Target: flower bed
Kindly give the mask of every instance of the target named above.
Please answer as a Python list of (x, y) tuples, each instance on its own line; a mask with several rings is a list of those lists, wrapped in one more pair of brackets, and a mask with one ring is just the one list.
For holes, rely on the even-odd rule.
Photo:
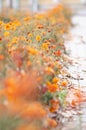
[[(57, 7), (43, 14), (39, 14), (29, 15), (25, 17), (21, 16), (17, 18), (18, 17), (13, 17), (9, 18), (10, 22), (4, 21), (0, 21), (0, 118), (0, 129), (3, 130), (46, 130), (51, 129), (58, 126), (59, 121), (56, 119), (59, 115), (59, 111), (63, 111), (68, 106), (74, 107), (80, 102), (81, 98), (81, 94), (79, 90), (71, 88), (71, 92), (73, 92), (72, 100), (68, 100), (70, 81), (67, 77), (68, 73), (67, 71), (68, 61), (66, 57), (66, 50), (64, 44), (64, 36), (68, 31), (71, 24), (70, 19), (71, 14), (69, 10), (62, 5), (58, 5)], [(52, 117), (52, 114), (55, 114), (55, 117)]]

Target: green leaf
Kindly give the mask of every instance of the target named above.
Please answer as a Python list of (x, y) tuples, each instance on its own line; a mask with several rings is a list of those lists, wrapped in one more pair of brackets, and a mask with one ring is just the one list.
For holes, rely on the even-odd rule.
[(64, 108), (65, 104), (65, 101), (67, 93), (67, 90), (62, 90), (62, 91), (58, 93), (58, 97), (60, 101), (62, 107), (63, 106)]
[(49, 102), (52, 98), (53, 100), (53, 94), (49, 92), (46, 92), (42, 97), (43, 102), (48, 105), (49, 105)]

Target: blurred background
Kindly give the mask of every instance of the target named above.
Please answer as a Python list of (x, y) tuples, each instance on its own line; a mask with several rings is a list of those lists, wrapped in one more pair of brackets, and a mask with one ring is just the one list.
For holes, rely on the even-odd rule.
[(0, 0), (0, 12), (2, 12), (7, 9), (10, 8), (17, 10), (29, 10), (34, 12), (43, 11), (48, 9), (51, 8), (57, 4), (61, 2), (71, 7), (72, 8), (77, 10), (85, 7), (86, 5), (86, 0)]

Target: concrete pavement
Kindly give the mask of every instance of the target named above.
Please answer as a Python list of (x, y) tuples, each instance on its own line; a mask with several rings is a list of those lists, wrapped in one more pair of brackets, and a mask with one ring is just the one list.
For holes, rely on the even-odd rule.
[[(73, 60), (74, 61), (73, 66), (72, 64), (69, 68), (69, 71), (73, 77), (77, 78), (79, 80), (76, 80), (72, 79), (73, 84), (77, 87), (78, 87), (82, 90), (83, 90), (86, 95), (86, 16), (84, 15), (75, 15), (72, 19), (72, 20), (75, 25), (75, 27), (70, 30), (70, 35), (71, 33), (72, 38), (66, 42), (66, 47), (69, 51), (70, 49), (70, 56)], [(86, 130), (86, 103), (82, 103), (79, 107), (80, 110), (82, 114), (75, 117), (75, 121), (68, 123), (69, 125), (66, 126), (64, 130), (69, 130), (69, 126), (70, 128), (70, 130)]]

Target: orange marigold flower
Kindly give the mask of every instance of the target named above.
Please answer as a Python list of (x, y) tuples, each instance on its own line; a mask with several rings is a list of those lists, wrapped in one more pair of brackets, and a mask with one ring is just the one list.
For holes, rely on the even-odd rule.
[(64, 79), (61, 83), (62, 86), (66, 87), (68, 85), (68, 81), (65, 80)]
[(51, 84), (47, 85), (48, 91), (51, 92), (55, 92), (59, 90), (59, 86), (57, 84), (53, 84), (49, 83)]
[(51, 85), (51, 83), (52, 82), (48, 81), (47, 80), (46, 85)]
[(57, 100), (53, 100), (53, 98), (50, 102), (51, 106), (50, 107), (50, 111), (53, 112), (57, 111), (59, 108), (59, 101)]
[(61, 56), (61, 51), (59, 50), (53, 53), (55, 54), (53, 55), (57, 56)]
[(55, 77), (54, 77), (52, 81), (53, 83), (57, 83), (61, 80), (59, 78)]
[(54, 71), (51, 67), (47, 67), (45, 70), (46, 73), (50, 74), (54, 74), (55, 72)]
[(4, 29), (6, 30), (10, 30), (11, 29), (11, 25), (8, 23), (6, 24), (5, 25)]

